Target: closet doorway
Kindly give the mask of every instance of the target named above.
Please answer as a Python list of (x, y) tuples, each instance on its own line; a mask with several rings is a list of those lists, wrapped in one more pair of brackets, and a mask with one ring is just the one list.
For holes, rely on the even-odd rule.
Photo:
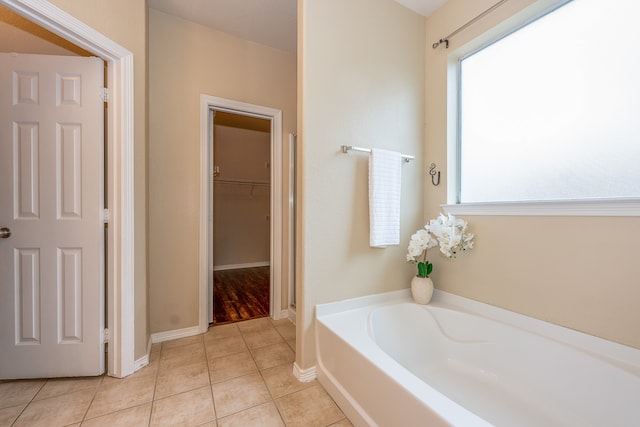
[(270, 298), (271, 288), (270, 272), (271, 246), (270, 223), (271, 179), (271, 119), (215, 110), (212, 113), (213, 180), (212, 193), (212, 244), (211, 259), (213, 275), (213, 325), (222, 324), (268, 316), (270, 312)]
[[(200, 169), (201, 173), (200, 198), (199, 285), (199, 331), (205, 332), (213, 322), (213, 284), (214, 252), (213, 248), (214, 224), (213, 214), (214, 210), (214, 192), (221, 184), (214, 183), (214, 179), (233, 179), (221, 167), (214, 178), (214, 166), (220, 166), (214, 156), (214, 124), (215, 116), (223, 112), (266, 120), (270, 123), (270, 153), (268, 169), (270, 186), (269, 233), (270, 237), (269, 248), (269, 279), (270, 283), (269, 314), (272, 319), (277, 320), (283, 316), (287, 317), (287, 312), (281, 310), (283, 293), (282, 287), (283, 267), (283, 235), (282, 154), (283, 150), (282, 137), (282, 110), (208, 95), (200, 94)], [(242, 161), (249, 161), (253, 156), (253, 152), (243, 152)], [(264, 169), (264, 162), (259, 164)], [(251, 187), (248, 191), (251, 197)]]

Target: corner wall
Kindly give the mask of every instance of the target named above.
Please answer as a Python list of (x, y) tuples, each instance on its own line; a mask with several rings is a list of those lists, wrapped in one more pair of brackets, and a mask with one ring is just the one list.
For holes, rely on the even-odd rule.
[[(640, 234), (640, 217), (581, 217), (461, 216), (467, 219), (476, 237), (475, 249), (450, 262), (435, 255), (433, 280), (437, 288), (634, 347), (640, 348), (640, 336), (636, 327), (640, 322), (640, 279), (637, 272), (638, 254), (636, 239)], [(447, 158), (447, 85), (451, 83), (447, 76), (447, 56), (466, 43), (489, 29), (504, 22), (530, 5), (543, 3), (530, 0), (512, 0), (450, 40), (450, 48), (431, 49), (430, 45), (494, 4), (494, 0), (450, 0), (427, 20), (426, 86), (426, 163), (435, 162), (443, 167), (440, 187), (425, 186), (425, 212), (430, 219), (440, 212), (439, 205), (446, 203), (446, 187), (448, 183)], [(550, 48), (563, 49), (561, 43)]]
[[(298, 69), (298, 198), (297, 319), (296, 365), (303, 370), (315, 366), (314, 305), (322, 303), (409, 287), (414, 268), (405, 261), (408, 238), (422, 223), (424, 108), (424, 59), (425, 19), (391, 0), (298, 0)], [(390, 149), (416, 156), (416, 160), (402, 166), (401, 244), (383, 249), (369, 248), (368, 192), (368, 155), (360, 153), (341, 154), (341, 144)]]

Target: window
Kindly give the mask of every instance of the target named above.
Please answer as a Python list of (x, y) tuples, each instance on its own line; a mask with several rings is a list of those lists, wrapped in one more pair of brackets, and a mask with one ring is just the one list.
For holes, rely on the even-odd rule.
[(459, 60), (459, 156), (458, 203), (554, 201), (640, 198), (640, 67), (640, 25), (636, 22), (640, 12), (640, 2), (633, 0), (573, 0), (483, 48)]

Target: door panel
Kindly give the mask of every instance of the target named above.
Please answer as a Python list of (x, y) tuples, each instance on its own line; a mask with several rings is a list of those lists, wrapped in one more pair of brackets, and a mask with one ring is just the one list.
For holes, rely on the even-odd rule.
[(104, 325), (104, 227), (102, 223), (103, 192), (103, 103), (101, 97), (104, 65), (101, 59), (42, 55), (0, 54), (0, 227), (10, 228), (11, 236), (0, 240), (0, 378), (20, 378), (97, 375), (104, 372), (104, 345), (101, 338)]

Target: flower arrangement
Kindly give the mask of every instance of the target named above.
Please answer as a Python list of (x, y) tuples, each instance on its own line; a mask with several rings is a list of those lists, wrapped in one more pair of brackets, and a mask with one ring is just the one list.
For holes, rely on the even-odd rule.
[(448, 217), (441, 214), (435, 219), (433, 219), (421, 229), (411, 236), (406, 257), (408, 262), (417, 263), (418, 271), (418, 277), (426, 278), (432, 273), (433, 265), (426, 258), (428, 250), (438, 245), (442, 254), (449, 258), (455, 258), (458, 252), (472, 249), (474, 235), (467, 231), (468, 224), (465, 220), (457, 218), (449, 213)]

